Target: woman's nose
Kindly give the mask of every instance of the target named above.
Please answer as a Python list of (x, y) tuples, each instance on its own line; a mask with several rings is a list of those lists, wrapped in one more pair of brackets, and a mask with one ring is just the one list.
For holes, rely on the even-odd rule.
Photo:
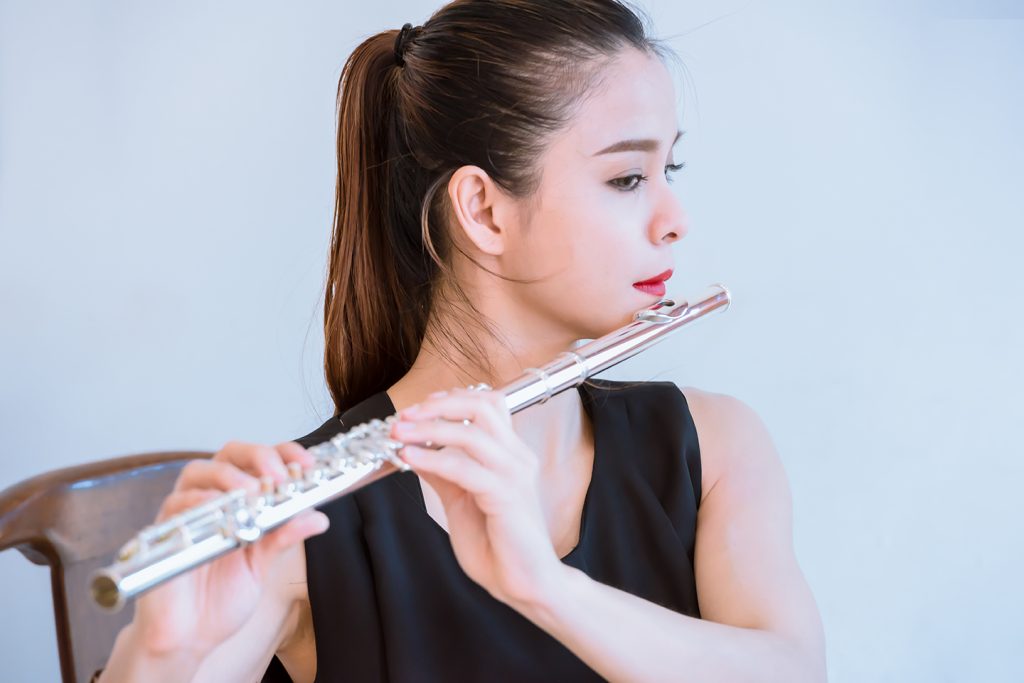
[(659, 244), (663, 242), (672, 243), (685, 237), (689, 229), (689, 221), (688, 216), (680, 201), (668, 186), (662, 188), (662, 197), (657, 208), (656, 213), (651, 222), (651, 237), (652, 241)]

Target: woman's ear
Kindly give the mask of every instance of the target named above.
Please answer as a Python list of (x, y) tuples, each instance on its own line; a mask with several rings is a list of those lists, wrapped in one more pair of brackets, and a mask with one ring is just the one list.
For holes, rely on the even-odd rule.
[(512, 214), (512, 198), (500, 189), (483, 169), (476, 166), (467, 165), (459, 168), (454, 172), (448, 184), (447, 189), (456, 221), (462, 235), (466, 236), (480, 251), (493, 256), (501, 255), (507, 247), (509, 224), (509, 218)]

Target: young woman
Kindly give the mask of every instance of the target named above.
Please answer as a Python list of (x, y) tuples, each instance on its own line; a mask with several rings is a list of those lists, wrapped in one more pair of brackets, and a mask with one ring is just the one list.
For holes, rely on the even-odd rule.
[(511, 417), (497, 392), (459, 389), (477, 381), (499, 387), (531, 366), (541, 366), (580, 338), (596, 338), (631, 321), (633, 312), (658, 300), (658, 288), (639, 284), (671, 276), (673, 244), (687, 234), (686, 216), (669, 187), (678, 137), (674, 90), (662, 47), (647, 36), (635, 13), (616, 0), (455, 0), (420, 26), (376, 34), (358, 47), (344, 66), (339, 91), (337, 203), (325, 303), (326, 373), (336, 415), (308, 437), (272, 447), (231, 442), (212, 459), (188, 465), (160, 511), (161, 520), (229, 489), (256, 486), (261, 475), (282, 480), (287, 463), (312, 464), (306, 448), (363, 421), (401, 411), (393, 437), (410, 445), (399, 453), (412, 467), (290, 521), (258, 543), (177, 578), (137, 600), (134, 621), (120, 633), (101, 681), (275, 681), (821, 681), (825, 679), (824, 635), (815, 603), (794, 556), (788, 483), (766, 428), (750, 407), (730, 396), (659, 382), (633, 384), (595, 380)]

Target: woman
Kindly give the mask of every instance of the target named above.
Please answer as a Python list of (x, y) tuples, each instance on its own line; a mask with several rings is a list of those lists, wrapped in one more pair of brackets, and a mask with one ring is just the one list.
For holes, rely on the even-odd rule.
[(636, 385), (597, 380), (511, 417), (497, 392), (454, 388), (480, 381), (496, 386), (550, 360), (579, 338), (596, 338), (629, 322), (634, 312), (660, 298), (658, 283), (671, 275), (673, 244), (687, 233), (685, 214), (669, 188), (678, 133), (673, 88), (660, 45), (648, 38), (634, 13), (614, 0), (458, 0), (437, 11), (424, 26), (380, 33), (358, 46), (345, 65), (339, 90), (338, 191), (325, 306), (326, 377), (336, 405), (335, 417), (309, 436), (273, 447), (230, 442), (210, 461), (190, 463), (159, 512), (162, 519), (230, 488), (256, 487), (261, 476), (283, 479), (286, 464), (312, 465), (305, 448), (362, 421), (401, 411), (393, 437), (410, 444), (399, 452), (412, 468), (292, 520), (260, 542), (169, 582), (138, 600), (134, 621), (121, 632), (101, 680), (292, 681), (578, 680), (817, 681), (825, 679), (824, 642), (816, 605), (793, 555), (788, 484), (766, 429), (754, 411), (734, 398), (661, 381)]

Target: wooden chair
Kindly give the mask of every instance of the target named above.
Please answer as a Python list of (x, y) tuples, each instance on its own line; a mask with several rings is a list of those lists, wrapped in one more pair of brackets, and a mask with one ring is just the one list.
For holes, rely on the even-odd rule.
[(210, 452), (169, 452), (129, 456), (88, 463), (44, 473), (14, 485), (0, 493), (0, 552), (14, 546), (33, 563), (50, 566), (53, 604), (62, 677), (64, 683), (87, 683), (94, 671), (105, 665), (119, 630), (133, 618), (133, 605), (129, 604), (120, 613), (108, 614), (92, 603), (87, 579), (94, 570), (110, 563), (119, 548), (146, 525), (152, 523), (163, 500), (170, 491), (182, 467), (192, 459), (212, 457)]

